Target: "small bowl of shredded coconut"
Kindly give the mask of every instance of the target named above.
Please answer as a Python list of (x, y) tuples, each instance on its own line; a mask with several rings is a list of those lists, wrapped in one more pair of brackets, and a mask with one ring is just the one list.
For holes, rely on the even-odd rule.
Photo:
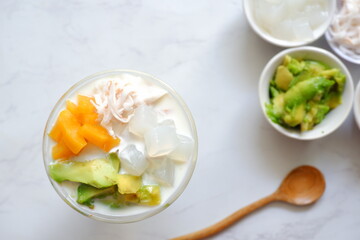
[(329, 44), (334, 51), (340, 56), (346, 60), (356, 64), (360, 64), (360, 0), (339, 0), (337, 3), (338, 10), (333, 19), (331, 25), (326, 34), (326, 38)]

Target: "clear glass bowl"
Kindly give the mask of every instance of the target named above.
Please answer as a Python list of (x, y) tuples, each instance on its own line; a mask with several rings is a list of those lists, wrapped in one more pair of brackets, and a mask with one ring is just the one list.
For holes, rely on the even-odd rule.
[(342, 58), (348, 61), (356, 64), (360, 64), (360, 55), (355, 55), (355, 52), (354, 55), (350, 55), (344, 51), (342, 49), (339, 45), (332, 40), (333, 38), (330, 32), (328, 30), (325, 35), (327, 41), (332, 50), (338, 55)]
[[(171, 204), (182, 194), (189, 182), (193, 173), (197, 161), (198, 143), (197, 133), (195, 123), (191, 113), (184, 101), (172, 88), (160, 80), (148, 74), (131, 70), (111, 70), (109, 71), (100, 72), (87, 77), (73, 85), (59, 100), (54, 107), (47, 121), (43, 137), (43, 158), (46, 171), (50, 181), (59, 196), (72, 208), (82, 214), (93, 219), (106, 222), (119, 223), (128, 223), (143, 220), (160, 212), (166, 208)], [(76, 202), (76, 199), (67, 192), (62, 185), (50, 178), (48, 165), (53, 161), (51, 154), (51, 147), (54, 143), (48, 135), (53, 125), (57, 118), (59, 111), (65, 108), (66, 99), (75, 94), (83, 87), (105, 77), (110, 77), (122, 75), (123, 74), (129, 74), (138, 76), (163, 88), (168, 92), (178, 104), (184, 113), (188, 121), (188, 125), (190, 126), (190, 131), (194, 140), (194, 149), (191, 157), (186, 164), (188, 164), (186, 171), (180, 183), (164, 203), (158, 206), (149, 207), (146, 211), (140, 213), (129, 215), (117, 215), (115, 210), (113, 214), (105, 214), (96, 212), (96, 208), (92, 210), (85, 206), (81, 205)]]
[[(360, 55), (355, 53), (351, 54), (352, 51), (348, 50), (345, 50), (344, 47), (341, 46), (333, 40), (333, 37), (329, 29), (328, 29), (325, 34), (325, 37), (329, 45), (335, 53), (344, 59), (348, 61), (356, 64), (360, 64)], [(342, 0), (337, 0), (337, 10), (333, 17), (335, 17), (342, 7)], [(331, 27), (331, 23), (330, 26), (329, 28)]]

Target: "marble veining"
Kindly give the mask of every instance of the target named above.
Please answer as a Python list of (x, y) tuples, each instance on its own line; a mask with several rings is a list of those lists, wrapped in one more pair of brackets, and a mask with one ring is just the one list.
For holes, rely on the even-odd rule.
[[(212, 224), (240, 208), (274, 191), (288, 171), (299, 165), (311, 164), (322, 170), (327, 181), (326, 191), (322, 199), (313, 206), (305, 207), (296, 207), (283, 203), (274, 203), (247, 217), (213, 239), (282, 240), (360, 239), (360, 147), (360, 131), (356, 125), (352, 113), (339, 129), (323, 139), (307, 142), (301, 142), (289, 139), (276, 132), (264, 119), (259, 106), (257, 89), (260, 72), (270, 58), (282, 49), (271, 45), (258, 37), (250, 28), (243, 13), (241, 0), (177, 0), (173, 1), (157, 0), (70, 0), (66, 1), (46, 0), (29, 1), (25, 0), (0, 0), (0, 7), (0, 144), (0, 239), (165, 239), (194, 231)], [(96, 72), (115, 68), (133, 69), (147, 72), (162, 79), (176, 89), (191, 109), (197, 125), (199, 138), (199, 158), (193, 177), (184, 193), (168, 208), (158, 215), (137, 223), (119, 225), (97, 222), (79, 214), (69, 207), (59, 198), (48, 180), (42, 161), (42, 137), (47, 118), (54, 104), (69, 87), (82, 78)], [(346, 62), (356, 85), (360, 77), (360, 67)], [(311, 45), (330, 50), (325, 40), (322, 38)]]

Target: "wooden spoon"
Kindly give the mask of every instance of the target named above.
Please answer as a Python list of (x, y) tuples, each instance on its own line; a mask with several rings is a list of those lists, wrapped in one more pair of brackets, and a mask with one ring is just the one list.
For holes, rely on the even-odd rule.
[(311, 166), (300, 166), (291, 171), (286, 177), (278, 189), (274, 193), (251, 204), (241, 209), (215, 224), (202, 230), (172, 239), (173, 240), (193, 240), (205, 238), (216, 234), (228, 227), (243, 217), (273, 201), (282, 201), (297, 205), (308, 205), (313, 203), (321, 197), (325, 189), (325, 180), (322, 173), (317, 169)]

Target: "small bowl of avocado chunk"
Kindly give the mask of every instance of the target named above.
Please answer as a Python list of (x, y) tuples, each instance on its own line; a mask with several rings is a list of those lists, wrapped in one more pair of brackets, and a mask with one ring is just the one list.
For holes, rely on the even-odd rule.
[(353, 82), (351, 75), (345, 65), (335, 56), (326, 50), (314, 47), (300, 47), (285, 50), (279, 53), (272, 58), (265, 67), (260, 77), (259, 90), (259, 96), (262, 110), (267, 120), (276, 130), (289, 137), (301, 140), (311, 140), (323, 137), (333, 132), (344, 122), (351, 110), (352, 106), (354, 91)]

